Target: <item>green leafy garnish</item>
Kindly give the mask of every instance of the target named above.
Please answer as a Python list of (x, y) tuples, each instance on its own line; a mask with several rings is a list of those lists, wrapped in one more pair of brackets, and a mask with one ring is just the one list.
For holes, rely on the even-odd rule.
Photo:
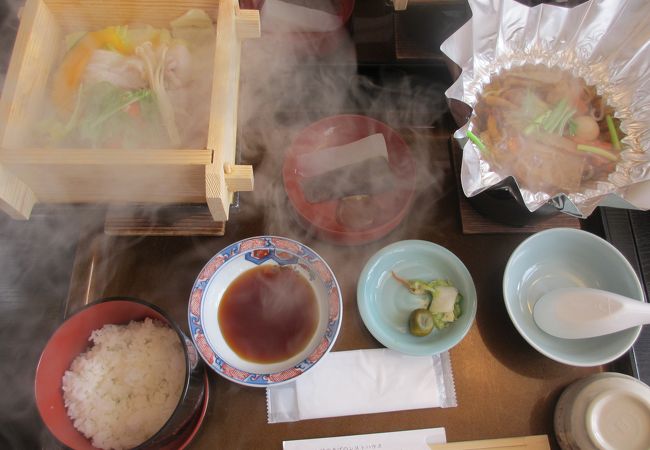
[(37, 128), (40, 137), (47, 145), (98, 148), (135, 148), (163, 146), (166, 141), (164, 129), (153, 93), (148, 89), (125, 90), (107, 82), (101, 82), (89, 85), (81, 85), (76, 95), (74, 108), (71, 115), (65, 121), (53, 116), (42, 121)]

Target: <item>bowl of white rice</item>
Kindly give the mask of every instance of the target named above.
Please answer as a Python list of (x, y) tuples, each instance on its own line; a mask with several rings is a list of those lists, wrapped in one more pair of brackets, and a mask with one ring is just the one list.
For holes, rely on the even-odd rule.
[(174, 447), (176, 438), (187, 431), (200, 411), (205, 394), (205, 368), (193, 344), (166, 313), (154, 305), (133, 298), (106, 298), (90, 304), (68, 318), (54, 333), (44, 348), (36, 371), (35, 394), (38, 410), (46, 426), (61, 443), (75, 449), (137, 449)]

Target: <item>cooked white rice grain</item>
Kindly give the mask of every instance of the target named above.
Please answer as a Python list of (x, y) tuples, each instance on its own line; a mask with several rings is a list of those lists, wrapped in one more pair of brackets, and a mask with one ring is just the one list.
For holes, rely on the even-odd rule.
[(179, 401), (185, 377), (185, 365), (182, 344), (176, 332), (165, 324), (147, 318), (143, 321), (133, 321), (126, 325), (107, 325), (92, 332), (90, 339), (94, 345), (75, 359), (63, 377), (63, 395), (68, 414), (73, 421), (75, 428), (91, 440), (94, 446), (103, 449), (128, 449), (139, 445), (156, 433), (170, 417)]

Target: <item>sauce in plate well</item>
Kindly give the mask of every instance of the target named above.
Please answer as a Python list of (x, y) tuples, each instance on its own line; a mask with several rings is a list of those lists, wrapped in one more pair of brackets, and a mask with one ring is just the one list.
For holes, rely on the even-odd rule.
[(298, 272), (287, 266), (263, 265), (246, 271), (237, 277), (226, 290), (218, 308), (218, 320), (224, 339), (233, 351), (242, 358), (257, 363), (273, 363), (289, 359), (302, 351), (312, 338), (318, 325), (319, 313), (315, 292), (309, 282)]

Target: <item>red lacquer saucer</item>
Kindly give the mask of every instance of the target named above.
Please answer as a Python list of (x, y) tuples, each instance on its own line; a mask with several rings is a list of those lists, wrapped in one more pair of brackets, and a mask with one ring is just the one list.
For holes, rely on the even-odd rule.
[(204, 369), (204, 374), (205, 392), (202, 405), (200, 409), (185, 428), (172, 442), (162, 448), (162, 450), (183, 450), (193, 441), (205, 418), (209, 401), (209, 383), (207, 369)]

